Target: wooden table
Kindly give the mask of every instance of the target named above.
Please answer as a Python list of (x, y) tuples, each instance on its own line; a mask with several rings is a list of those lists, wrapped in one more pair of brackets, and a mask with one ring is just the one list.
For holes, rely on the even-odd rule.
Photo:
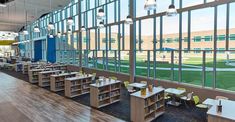
[(216, 100), (208, 98), (209, 99), (207, 99), (202, 103), (207, 105), (211, 106), (210, 107), (207, 112), (208, 118), (208, 122), (235, 122), (235, 101), (221, 99), (222, 108), (222, 112), (220, 113), (217, 112), (217, 105), (219, 104), (219, 100)]
[(56, 92), (65, 90), (64, 89), (64, 85), (65, 79), (70, 77), (74, 77), (79, 73), (77, 72), (70, 72), (72, 73), (67, 73), (55, 74), (50, 76), (50, 90)]
[(90, 104), (92, 107), (99, 108), (112, 104), (116, 102), (119, 102), (121, 98), (120, 96), (121, 94), (121, 81), (117, 80), (109, 79), (98, 79), (102, 82), (98, 83), (90, 84)]
[(185, 90), (181, 90), (174, 88), (168, 88), (164, 91), (167, 93), (172, 95), (172, 100), (167, 102), (167, 104), (175, 106), (179, 106), (181, 103), (174, 101), (176, 100), (176, 96), (182, 95), (182, 94), (186, 92)]
[(140, 89), (146, 87), (148, 85), (141, 83), (131, 83), (127, 86), (129, 86)]
[(93, 75), (88, 74), (86, 75), (80, 75), (75, 77), (67, 78), (65, 80), (65, 96), (71, 98), (82, 95), (89, 93), (90, 93), (90, 84), (92, 83), (92, 79)]
[(153, 87), (153, 91), (152, 92), (148, 91), (148, 88), (146, 91), (146, 95), (141, 95), (141, 91), (136, 92), (131, 94), (131, 121), (136, 122), (149, 122), (155, 119), (163, 114), (164, 114), (165, 110), (164, 93), (164, 88), (157, 87)]

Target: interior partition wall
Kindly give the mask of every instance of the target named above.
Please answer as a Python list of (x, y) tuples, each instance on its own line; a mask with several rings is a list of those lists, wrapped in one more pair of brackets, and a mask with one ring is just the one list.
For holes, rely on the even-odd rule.
[[(29, 37), (31, 39), (45, 36), (47, 33), (46, 27), (51, 18), (55, 24), (54, 36), (59, 32), (62, 33), (61, 37), (56, 37), (56, 61), (79, 66), (104, 70), (111, 72), (123, 73), (130, 75), (130, 81), (135, 81), (135, 77), (146, 77), (150, 79), (160, 80), (164, 80), (177, 83), (184, 83), (206, 88), (215, 89), (219, 88), (224, 90), (235, 91), (235, 82), (232, 74), (234, 74), (235, 41), (235, 24), (233, 23), (235, 16), (234, 12), (232, 12), (235, 8), (235, 4), (233, 0), (225, 0), (221, 1), (209, 0), (171, 0), (157, 1), (158, 6), (156, 10), (146, 11), (144, 8), (144, 0), (74, 0), (67, 6), (60, 10), (55, 11), (35, 21), (30, 27), (38, 24), (41, 30), (40, 35), (30, 31), (33, 36)], [(166, 16), (166, 11), (171, 2), (176, 6), (178, 14), (171, 17)], [(106, 17), (102, 20), (98, 20), (96, 16), (100, 8), (104, 9)], [(134, 21), (132, 25), (125, 24), (126, 15), (131, 15)], [(67, 25), (67, 20), (70, 16), (74, 19), (74, 23), (71, 27)], [(104, 28), (97, 28), (100, 21), (104, 21)], [(85, 31), (81, 31), (81, 26), (85, 26)], [(68, 33), (68, 29), (72, 29), (72, 33)]]

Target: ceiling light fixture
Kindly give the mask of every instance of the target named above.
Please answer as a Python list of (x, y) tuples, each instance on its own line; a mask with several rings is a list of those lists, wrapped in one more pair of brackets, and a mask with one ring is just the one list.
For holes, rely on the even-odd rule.
[(100, 29), (104, 28), (104, 23), (105, 22), (101, 21), (98, 26), (99, 30)]
[(57, 33), (57, 37), (60, 38), (61, 36), (61, 32), (59, 30)]
[(174, 4), (171, 4), (168, 9), (166, 13), (167, 16), (170, 17), (177, 15), (177, 11)]
[[(71, 24), (72, 26), (74, 22), (72, 16), (70, 14), (70, 16), (67, 20), (67, 25), (71, 26)], [(71, 0), (69, 2), (70, 5), (72, 3)]]
[(37, 33), (41, 32), (40, 31), (39, 27), (37, 26), (34, 27), (34, 32)]
[(105, 17), (104, 9), (102, 8), (98, 10), (97, 19), (99, 20), (103, 20)]
[(82, 32), (87, 30), (86, 29), (85, 26), (82, 26), (80, 31)]
[(51, 22), (49, 22), (48, 26), (48, 30), (53, 30), (54, 28), (54, 24)]
[(125, 23), (129, 25), (134, 23), (133, 22), (133, 21), (131, 16), (129, 14), (126, 18)]
[[(34, 32), (36, 33), (40, 33), (40, 30), (38, 26), (36, 25), (34, 28)], [(36, 14), (36, 18), (37, 16), (37, 7), (35, 12)], [(37, 23), (36, 22), (36, 24), (37, 24)]]
[[(48, 30), (54, 30), (55, 27), (54, 26), (53, 22), (51, 20), (48, 25)], [(51, 0), (50, 1), (50, 13), (51, 11)]]
[(25, 21), (26, 21), (23, 32), (23, 35), (28, 35), (29, 33), (27, 30), (27, 13), (25, 5), (25, 0), (24, 0), (24, 4), (25, 14)]
[(53, 34), (49, 34), (49, 38), (54, 38)]
[(68, 34), (71, 34), (72, 32), (72, 30), (70, 29), (68, 29)]
[(72, 23), (74, 22), (72, 17), (69, 17), (67, 21), (67, 23), (69, 26), (74, 24)]
[(25, 28), (23, 31), (23, 35), (28, 35), (29, 33)]
[(144, 9), (149, 11), (150, 10), (155, 10), (157, 8), (157, 4), (156, 0), (145, 0)]
[(4, 8), (8, 5), (4, 4), (0, 4), (0, 7), (4, 7)]

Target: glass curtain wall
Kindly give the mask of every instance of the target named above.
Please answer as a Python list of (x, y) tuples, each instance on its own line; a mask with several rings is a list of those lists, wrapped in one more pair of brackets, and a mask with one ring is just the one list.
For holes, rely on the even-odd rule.
[[(76, 65), (80, 65), (80, 60), (82, 66), (85, 67), (113, 72), (129, 74), (130, 70), (130, 42), (132, 36), (130, 36), (130, 25), (125, 24), (124, 20), (129, 13), (129, 7), (134, 6), (136, 15), (135, 22), (133, 25), (136, 29), (135, 35), (132, 35), (136, 38), (135, 61), (135, 74), (139, 77), (145, 77), (153, 79), (189, 84), (211, 88), (216, 88), (235, 91), (235, 82), (233, 77), (235, 64), (235, 13), (232, 11), (235, 7), (235, 2), (225, 3), (212, 0), (161, 0), (157, 1), (157, 10), (146, 11), (144, 8), (144, 0), (135, 0), (136, 5), (129, 5), (129, 0), (74, 0), (67, 6), (41, 18), (34, 22), (31, 26), (39, 25), (41, 31), (38, 35), (30, 31), (32, 36), (28, 37), (32, 39), (42, 37), (47, 35), (46, 27), (51, 17), (54, 22), (56, 30), (52, 32), (56, 35), (60, 31), (62, 35), (56, 38), (57, 46), (57, 62), (62, 62)], [(164, 13), (172, 2), (179, 11), (174, 17), (167, 17)], [(97, 19), (97, 12), (102, 8), (105, 14), (105, 19), (101, 20)], [(70, 16), (74, 19), (74, 24), (70, 26), (67, 25), (67, 20)], [(104, 23), (104, 28), (97, 28), (101, 21)], [(85, 26), (85, 31), (81, 32), (81, 26)], [(72, 29), (72, 34), (68, 34), (68, 29)], [(199, 6), (206, 3), (208, 7), (204, 6)]]

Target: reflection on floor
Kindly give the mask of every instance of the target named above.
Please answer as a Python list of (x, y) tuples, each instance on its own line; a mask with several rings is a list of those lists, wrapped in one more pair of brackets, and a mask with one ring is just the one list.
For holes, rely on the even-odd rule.
[[(66, 98), (39, 87), (15, 78), (8, 75), (0, 71), (0, 76), (1, 80), (0, 81), (0, 122), (53, 122), (84, 122), (121, 122), (124, 121), (117, 118), (104, 113), (92, 108), (88, 107)], [(11, 75), (19, 77), (19, 74), (13, 74)]]
[[(170, 106), (166, 107), (166, 113), (162, 115), (162, 116), (155, 120), (153, 121), (160, 122), (206, 122), (206, 110), (200, 110), (194, 107), (192, 107), (186, 108), (185, 106), (175, 107)], [(112, 105), (108, 106), (98, 109), (98, 110), (108, 114), (122, 119), (128, 121), (130, 121), (130, 95), (129, 97), (126, 93), (127, 91), (123, 88), (121, 91), (122, 94), (121, 98), (121, 102), (116, 103)], [(73, 100), (84, 105), (89, 106), (90, 104), (90, 98), (89, 94), (81, 96), (71, 99)], [(26, 81), (28, 81), (28, 77), (17, 72), (11, 71), (4, 71), (6, 70), (2, 71), (10, 75), (23, 80)], [(63, 96), (64, 93), (62, 92), (58, 92), (56, 93)], [(45, 88), (48, 90), (49, 90), (49, 88)]]

